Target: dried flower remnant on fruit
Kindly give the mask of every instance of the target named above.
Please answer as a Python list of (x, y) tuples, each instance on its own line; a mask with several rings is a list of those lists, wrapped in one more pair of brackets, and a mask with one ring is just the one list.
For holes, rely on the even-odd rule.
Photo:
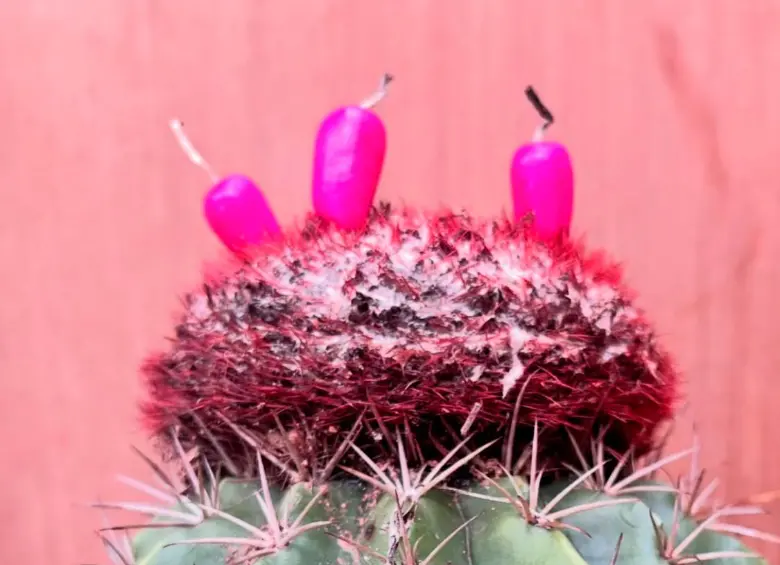
[(527, 227), (504, 219), (487, 222), (447, 211), (432, 214), (382, 205), (374, 209), (364, 230), (346, 233), (315, 217), (282, 245), (270, 244), (243, 264), (233, 264), (208, 278), (203, 288), (189, 295), (170, 349), (151, 358), (143, 365), (150, 394), (144, 408), (146, 425), (157, 435), (177, 425), (185, 450), (196, 446), (214, 463), (220, 458), (202, 431), (202, 424), (223, 444), (236, 445), (240, 441), (226, 419), (270, 445), (293, 430), (301, 439), (295, 451), (312, 466), (329, 458), (360, 417), (365, 424), (355, 441), (371, 454), (380, 427), (404, 425), (414, 437), (418, 459), (433, 459), (462, 439), (457, 431), (464, 427), (478, 438), (494, 438), (507, 427), (521, 384), (526, 386), (518, 416), (517, 453), (530, 441), (529, 424), (537, 420), (545, 431), (544, 454), (551, 466), (573, 460), (569, 435), (586, 438), (605, 428), (608, 447), (622, 451), (632, 446), (638, 455), (652, 448), (656, 427), (672, 415), (677, 392), (677, 373), (621, 281), (618, 267), (570, 240), (544, 244), (529, 235)]

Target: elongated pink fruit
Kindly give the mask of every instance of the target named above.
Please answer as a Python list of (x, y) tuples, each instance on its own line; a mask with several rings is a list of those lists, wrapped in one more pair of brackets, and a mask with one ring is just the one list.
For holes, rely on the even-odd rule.
[(347, 230), (359, 229), (364, 226), (371, 208), (382, 172), (386, 151), (386, 132), (383, 121), (370, 109), (385, 96), (385, 90), (391, 78), (386, 74), (377, 93), (359, 105), (348, 106), (337, 109), (326, 116), (320, 125), (315, 142), (313, 166), (312, 197), (314, 210), (321, 217), (333, 222), (341, 228)]
[(515, 221), (522, 221), (530, 216), (532, 229), (539, 238), (547, 240), (563, 235), (569, 235), (573, 212), (573, 203), (574, 181), (571, 160), (568, 152), (562, 144), (550, 141), (542, 141), (547, 128), (554, 123), (554, 116), (544, 104), (532, 86), (528, 86), (525, 90), (526, 97), (544, 121), (534, 134), (533, 141), (518, 148), (513, 156), (510, 173)]
[(518, 222), (529, 214), (533, 215), (532, 225), (535, 232), (541, 239), (550, 239), (562, 234), (568, 235), (573, 215), (574, 182), (572, 165), (568, 152), (562, 144), (550, 141), (541, 141), (524, 145), (517, 150), (512, 161), (511, 170), (511, 179), (514, 207), (514, 217)]
[(231, 175), (221, 179), (192, 143), (184, 131), (183, 123), (177, 119), (170, 121), (171, 130), (183, 152), (192, 163), (207, 173), (214, 184), (204, 197), (203, 204), (203, 211), (208, 223), (212, 230), (228, 249), (238, 254), (250, 247), (258, 245), (281, 234), (279, 226), (262, 192), (248, 177), (241, 175)]
[(204, 214), (212, 230), (226, 247), (236, 253), (275, 237), (281, 233), (279, 225), (264, 196), (258, 187), (248, 177), (241, 175), (231, 175), (221, 180), (209, 190), (204, 199)]

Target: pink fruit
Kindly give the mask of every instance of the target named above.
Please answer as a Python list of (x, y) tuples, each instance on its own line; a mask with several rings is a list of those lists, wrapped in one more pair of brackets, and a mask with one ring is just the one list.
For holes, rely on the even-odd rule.
[(233, 175), (221, 178), (195, 147), (186, 134), (181, 121), (173, 119), (169, 125), (181, 149), (191, 162), (207, 173), (213, 185), (204, 198), (203, 205), (203, 212), (212, 230), (228, 249), (236, 253), (245, 251), (281, 234), (280, 228), (262, 192), (248, 177), (241, 175)]
[(550, 239), (562, 234), (568, 235), (573, 215), (573, 204), (574, 182), (572, 164), (568, 153), (562, 144), (550, 141), (541, 141), (524, 145), (517, 150), (511, 163), (511, 179), (514, 207), (514, 216), (519, 222), (531, 213), (533, 229), (541, 239)]
[(234, 252), (239, 252), (263, 242), (280, 234), (281, 230), (262, 192), (249, 178), (241, 175), (231, 175), (221, 180), (209, 190), (204, 199), (204, 214), (211, 228), (224, 245)]
[(313, 207), (317, 215), (346, 230), (356, 230), (364, 226), (374, 199), (383, 167), (386, 151), (386, 131), (381, 119), (370, 109), (384, 97), (387, 85), (392, 77), (385, 75), (377, 92), (361, 104), (343, 107), (328, 114), (321, 123), (315, 142), (312, 188)]
[(548, 127), (554, 123), (554, 116), (541, 100), (533, 88), (529, 85), (525, 91), (526, 96), (544, 122), (536, 131), (532, 142), (522, 146), (514, 153), (510, 173), (515, 221), (524, 221), (530, 217), (532, 230), (540, 239), (549, 240), (562, 235), (568, 236), (573, 214), (573, 203), (574, 181), (571, 160), (566, 148), (560, 143), (542, 140)]

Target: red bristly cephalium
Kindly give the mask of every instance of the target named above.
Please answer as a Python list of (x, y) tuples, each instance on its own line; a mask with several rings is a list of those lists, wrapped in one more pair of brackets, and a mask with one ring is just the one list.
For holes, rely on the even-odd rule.
[[(622, 452), (631, 447), (638, 456), (652, 448), (658, 426), (672, 415), (677, 394), (677, 373), (621, 282), (619, 268), (599, 253), (586, 253), (580, 244), (566, 240), (546, 244), (533, 239), (528, 228), (505, 219), (484, 221), (449, 212), (430, 214), (379, 206), (361, 232), (346, 233), (313, 218), (296, 234), (257, 250), (245, 262), (235, 263), (208, 277), (201, 290), (189, 294), (170, 349), (147, 360), (143, 369), (151, 396), (142, 407), (147, 428), (164, 438), (175, 427), (185, 449), (196, 447), (211, 463), (222, 460), (213, 439), (236, 460), (244, 448), (235, 426), (251, 434), (279, 459), (304, 458), (311, 467), (327, 461), (360, 419), (364, 423), (353, 441), (369, 453), (377, 454), (387, 446), (380, 432), (402, 426), (414, 447), (411, 454), (424, 461), (435, 458), (462, 439), (461, 433), (474, 434), (475, 445), (507, 434), (519, 392), (524, 389), (517, 416), (516, 454), (528, 443), (535, 420), (544, 431), (541, 446), (549, 468), (566, 462), (572, 453), (570, 435), (585, 444), (603, 430), (607, 447)], [(499, 455), (500, 442), (483, 455)]]

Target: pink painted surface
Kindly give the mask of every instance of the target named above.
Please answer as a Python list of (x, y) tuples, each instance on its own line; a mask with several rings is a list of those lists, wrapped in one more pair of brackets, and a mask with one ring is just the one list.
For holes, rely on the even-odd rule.
[[(244, 172), (260, 184), (283, 223), (300, 216), (310, 204), (311, 153), (317, 124), (328, 111), (366, 95), (382, 71), (398, 77), (378, 111), (388, 127), (388, 154), (378, 196), (422, 206), (445, 204), (488, 215), (509, 208), (508, 169), (513, 149), (529, 138), (537, 122), (522, 92), (532, 82), (558, 118), (550, 136), (566, 143), (573, 155), (577, 187), (573, 230), (625, 261), (627, 273), (687, 375), (691, 400), (685, 422), (697, 421), (704, 445), (704, 463), (723, 479), (728, 500), (780, 486), (780, 445), (776, 425), (780, 388), (777, 321), (780, 316), (780, 63), (780, 2), (571, 0), (563, 10), (552, 2), (423, 2), (419, 0), (321, 2), (236, 0), (220, 7), (211, 1), (29, 0), (0, 3), (0, 175), (3, 203), (0, 207), (0, 290), (0, 427), (3, 431), (0, 563), (33, 565), (107, 563), (90, 531), (100, 522), (82, 503), (125, 494), (112, 477), (118, 472), (147, 477), (128, 444), (144, 444), (136, 423), (137, 363), (168, 332), (178, 293), (197, 280), (203, 261), (215, 258), (221, 249), (202, 218), (203, 174), (186, 161), (166, 128), (170, 117), (182, 118), (197, 145), (221, 172)], [(777, 517), (757, 522), (780, 531)], [(675, 444), (682, 447), (691, 434), (680, 433)]]

